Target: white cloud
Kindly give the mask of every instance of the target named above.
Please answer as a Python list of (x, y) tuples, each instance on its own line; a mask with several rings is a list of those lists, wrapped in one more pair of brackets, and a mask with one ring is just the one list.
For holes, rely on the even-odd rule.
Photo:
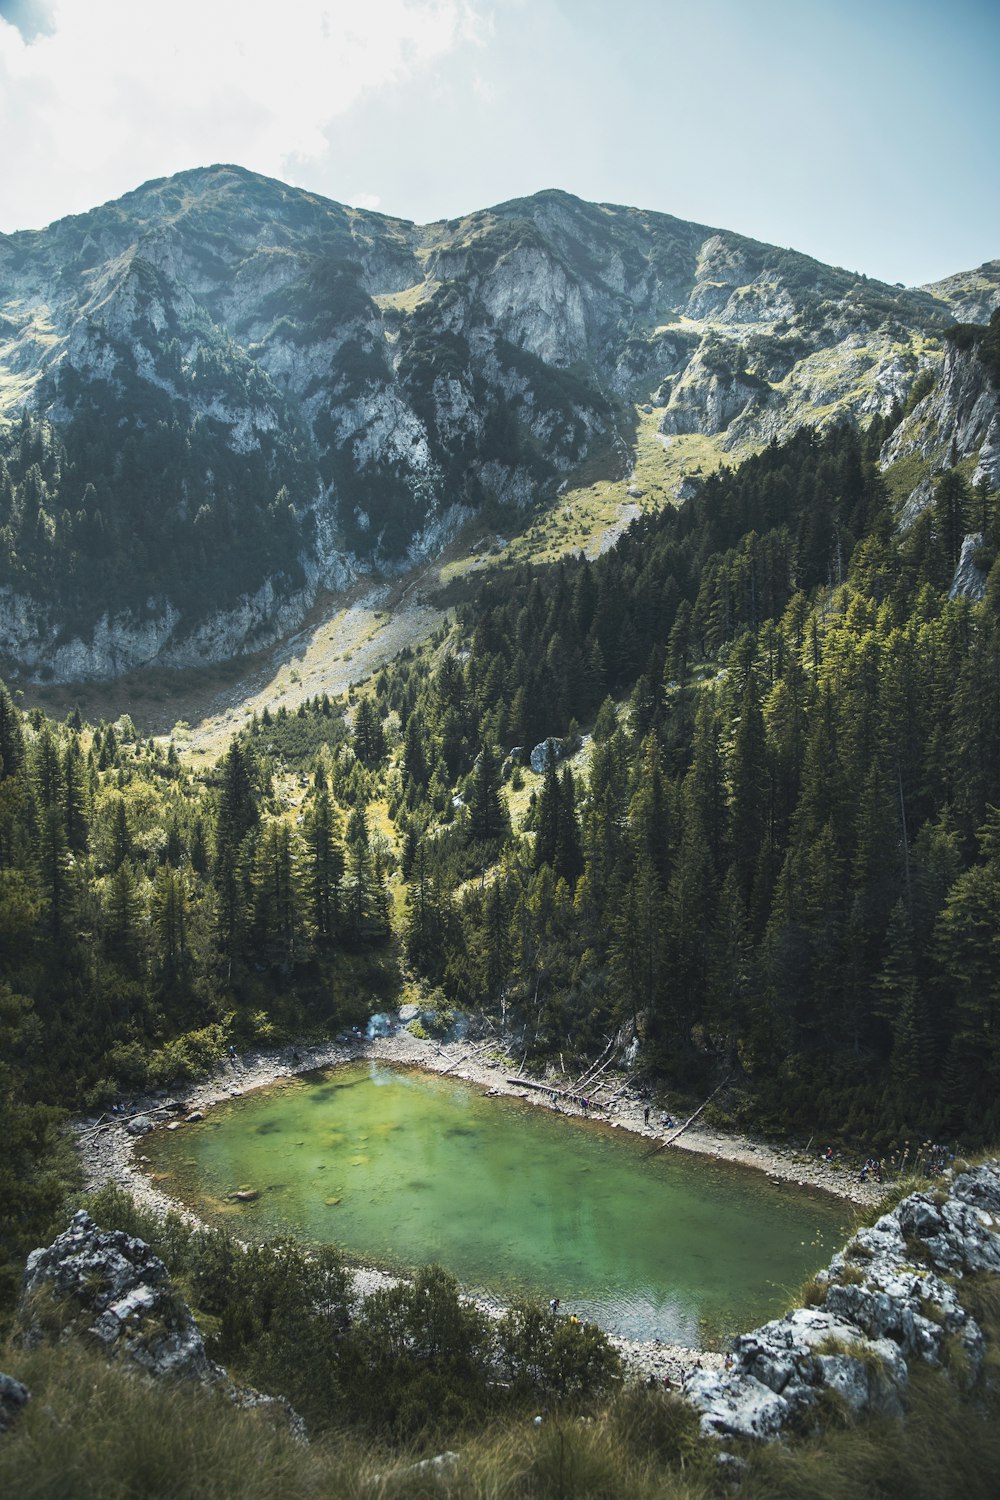
[(382, 200), (379, 195), (365, 192), (351, 196), (348, 200), (354, 207), (369, 211), (373, 211), (378, 209)]
[(130, 0), (52, 0), (50, 33), (37, 36), (29, 46), (14, 26), (0, 20), (0, 131), (6, 143), (1, 228), (34, 227), (65, 213), (80, 211), (158, 175), (217, 161), (233, 161), (268, 174), (288, 177), (326, 151), (325, 128), (364, 96), (418, 74), (464, 46), (481, 42), (488, 30), (487, 0), (288, 0), (280, 8), (270, 0), (173, 0), (163, 5)]

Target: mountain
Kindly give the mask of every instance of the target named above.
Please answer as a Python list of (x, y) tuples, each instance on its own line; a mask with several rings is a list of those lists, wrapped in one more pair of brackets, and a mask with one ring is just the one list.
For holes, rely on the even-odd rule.
[(0, 241), (0, 663), (4, 670), (68, 680), (112, 676), (146, 662), (188, 666), (265, 645), (300, 621), (321, 590), (341, 588), (364, 570), (396, 570), (435, 551), (475, 511), (498, 518), (553, 496), (585, 458), (610, 452), (635, 421), (637, 404), (657, 410), (664, 442), (696, 432), (736, 456), (811, 423), (883, 413), (905, 401), (918, 374), (940, 367), (943, 332), (958, 316), (983, 321), (1000, 299), (1000, 261), (920, 290), (889, 286), (738, 235), (632, 208), (591, 204), (554, 190), (428, 227), (351, 208), (227, 165), (162, 178), (94, 211)]

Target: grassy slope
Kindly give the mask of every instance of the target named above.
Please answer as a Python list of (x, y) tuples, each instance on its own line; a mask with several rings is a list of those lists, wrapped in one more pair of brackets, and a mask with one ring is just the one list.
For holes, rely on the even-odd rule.
[[(911, 1385), (908, 1420), (850, 1423), (834, 1411), (824, 1434), (750, 1451), (739, 1489), (715, 1464), (716, 1446), (697, 1437), (695, 1415), (674, 1396), (632, 1388), (585, 1421), (570, 1411), (551, 1411), (540, 1425), (522, 1420), (481, 1433), (455, 1435), (460, 1462), (439, 1472), (408, 1469), (422, 1451), (388, 1451), (341, 1434), (303, 1446), (264, 1413), (235, 1411), (224, 1399), (198, 1388), (158, 1386), (76, 1345), (28, 1352), (9, 1348), (2, 1353), (3, 1367), (28, 1384), (33, 1396), (14, 1430), (0, 1442), (0, 1492), (22, 1500), (152, 1500), (210, 1496), (215, 1500), (302, 1500), (307, 1497), (436, 1496), (481, 1500), (589, 1500), (704, 1500), (738, 1493), (745, 1500), (852, 1500), (858, 1496), (926, 1500), (993, 1500), (1000, 1461), (1000, 1436), (995, 1388), (969, 1401), (944, 1373), (920, 1372)], [(996, 1338), (997, 1288), (992, 1284), (981, 1294), (991, 1303), (985, 1320)]]

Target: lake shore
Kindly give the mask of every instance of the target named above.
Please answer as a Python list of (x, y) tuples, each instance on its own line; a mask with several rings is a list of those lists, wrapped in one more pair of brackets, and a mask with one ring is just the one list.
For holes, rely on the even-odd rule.
[[(585, 1115), (578, 1098), (552, 1097), (549, 1091), (528, 1089), (511, 1080), (516, 1070), (497, 1058), (493, 1044), (465, 1042), (442, 1044), (400, 1030), (371, 1042), (358, 1035), (346, 1041), (246, 1053), (168, 1100), (162, 1095), (137, 1100), (135, 1114), (77, 1121), (72, 1127), (88, 1192), (112, 1184), (125, 1188), (143, 1207), (161, 1215), (173, 1211), (195, 1224), (197, 1217), (162, 1191), (144, 1169), (143, 1129), (155, 1125), (183, 1131), (185, 1116), (201, 1114), (215, 1104), (276, 1082), (282, 1078), (367, 1058), (459, 1077), (492, 1093), (513, 1095), (542, 1108), (580, 1117)], [(737, 1134), (719, 1131), (696, 1121), (665, 1149), (683, 1150), (762, 1171), (771, 1181), (826, 1192), (862, 1205), (876, 1204), (883, 1192), (876, 1183), (859, 1183), (856, 1172)], [(695, 1367), (721, 1367), (723, 1354), (648, 1341), (638, 1343), (616, 1338), (612, 1339), (636, 1377), (677, 1384)], [(616, 1083), (609, 1085), (585, 1113), (610, 1128), (625, 1129), (656, 1143), (665, 1139), (658, 1112), (648, 1100)], [(377, 1269), (361, 1267), (355, 1271), (355, 1289), (359, 1298), (395, 1280)], [(572, 1085), (553, 1078), (551, 1089), (573, 1095)], [(500, 1302), (478, 1298), (488, 1312), (500, 1312)], [(649, 1104), (650, 1124), (643, 1118)], [(677, 1125), (665, 1131), (670, 1138)]]

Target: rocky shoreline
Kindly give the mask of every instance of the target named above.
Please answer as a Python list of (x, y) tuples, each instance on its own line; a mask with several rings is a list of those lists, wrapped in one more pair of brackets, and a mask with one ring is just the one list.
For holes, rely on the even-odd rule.
[[(214, 1075), (171, 1097), (156, 1096), (137, 1099), (134, 1113), (74, 1122), (73, 1132), (83, 1167), (87, 1192), (112, 1184), (125, 1188), (141, 1206), (161, 1215), (172, 1211), (196, 1224), (198, 1218), (163, 1192), (144, 1170), (143, 1135), (157, 1125), (182, 1130), (185, 1117), (202, 1113), (216, 1103), (274, 1083), (280, 1079), (365, 1058), (424, 1069), (461, 1078), (494, 1093), (517, 1096), (540, 1107), (580, 1116), (585, 1112), (571, 1097), (560, 1096), (554, 1107), (549, 1093), (525, 1088), (510, 1079), (515, 1070), (497, 1057), (489, 1044), (466, 1042), (439, 1044), (401, 1029), (373, 1041), (357, 1035), (344, 1041), (247, 1053), (220, 1067)], [(861, 1183), (854, 1172), (833, 1163), (797, 1155), (749, 1137), (715, 1130), (696, 1121), (666, 1149), (687, 1151), (760, 1170), (772, 1180), (826, 1192), (860, 1204), (877, 1204), (883, 1192), (875, 1183)], [(719, 1353), (648, 1341), (642, 1343), (612, 1339), (636, 1377), (677, 1384), (698, 1369), (721, 1369), (725, 1358)], [(648, 1126), (643, 1118), (647, 1101), (628, 1090), (612, 1091), (605, 1107), (591, 1105), (587, 1113), (605, 1124), (660, 1141), (664, 1135), (654, 1111)], [(394, 1280), (374, 1267), (355, 1270), (355, 1292), (360, 1297)], [(501, 1303), (477, 1298), (487, 1310), (501, 1311)], [(572, 1094), (572, 1088), (553, 1078), (552, 1088)]]

